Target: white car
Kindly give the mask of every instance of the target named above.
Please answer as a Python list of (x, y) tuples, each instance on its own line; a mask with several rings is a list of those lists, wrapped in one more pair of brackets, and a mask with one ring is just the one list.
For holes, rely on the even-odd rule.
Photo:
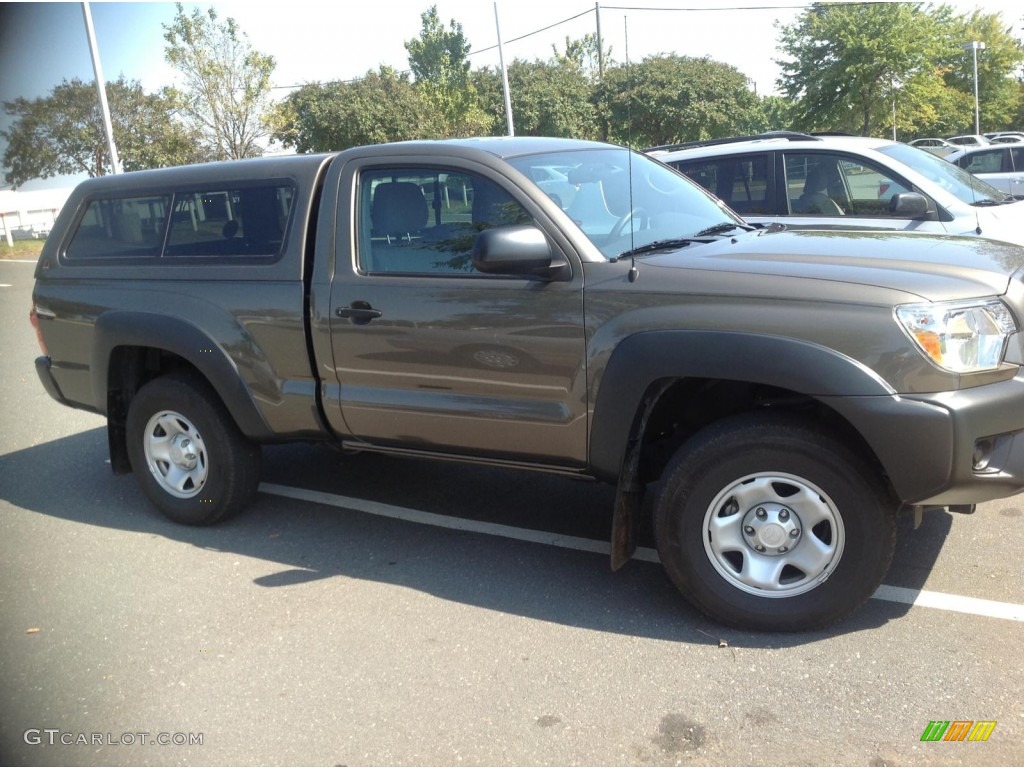
[(1024, 245), (1024, 201), (1017, 201), (954, 164), (915, 147), (885, 139), (791, 133), (778, 133), (648, 150), (654, 156), (688, 175), (752, 223), (782, 223), (791, 229), (898, 230), (978, 236)]
[(994, 143), (1010, 141), (1024, 141), (1024, 132), (1016, 131), (997, 131), (997, 132), (984, 133), (985, 138)]
[(986, 136), (974, 134), (975, 135), (965, 135), (950, 137), (946, 139), (947, 142), (959, 146), (987, 146), (990, 142)]
[(943, 157), (961, 148), (941, 138), (922, 138), (909, 142), (911, 145), (919, 148), (941, 157)]
[(994, 144), (988, 147), (964, 148), (953, 153), (944, 159), (953, 163), (978, 177), (1007, 194), (1015, 196), (1024, 196), (1024, 142)]

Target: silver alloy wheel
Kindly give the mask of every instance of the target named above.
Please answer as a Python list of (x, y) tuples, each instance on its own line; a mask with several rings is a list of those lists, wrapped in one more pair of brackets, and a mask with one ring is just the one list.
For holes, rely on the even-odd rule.
[(202, 490), (208, 475), (208, 462), (207, 449), (196, 427), (186, 418), (177, 412), (164, 410), (157, 413), (148, 421), (143, 440), (144, 453), (150, 471), (163, 490), (177, 498), (192, 498)]
[(704, 549), (712, 565), (729, 584), (745, 592), (766, 598), (786, 598), (806, 593), (823, 583), (834, 570), (843, 553), (845, 534), (842, 518), (834, 502), (819, 488), (805, 479), (784, 473), (757, 473), (742, 478), (720, 491), (708, 507), (704, 520)]

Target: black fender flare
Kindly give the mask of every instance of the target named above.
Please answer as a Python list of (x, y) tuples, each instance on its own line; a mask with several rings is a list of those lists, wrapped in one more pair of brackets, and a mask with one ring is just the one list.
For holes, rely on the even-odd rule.
[(742, 332), (661, 330), (640, 332), (623, 340), (614, 350), (597, 381), (598, 392), (593, 412), (590, 448), (591, 472), (599, 479), (617, 485), (611, 544), (611, 564), (614, 571), (626, 563), (635, 551), (643, 488), (638, 484), (637, 469), (644, 428), (653, 408), (672, 382), (689, 377), (738, 381), (777, 387), (821, 401), (850, 422), (878, 457), (898, 498), (905, 500), (925, 499), (946, 484), (952, 466), (953, 434), (949, 412), (936, 404), (900, 397), (888, 384), (863, 364), (831, 349), (804, 340)]
[(114, 348), (123, 346), (153, 348), (171, 353), (185, 360), (207, 380), (221, 399), (243, 434), (256, 440), (265, 439), (271, 435), (271, 431), (234, 362), (210, 336), (198, 327), (180, 318), (162, 314), (131, 311), (110, 311), (101, 315), (95, 323), (91, 359), (91, 367), (95, 402), (104, 406), (107, 402), (109, 365)]
[(808, 341), (770, 335), (725, 331), (683, 330), (655, 330), (638, 332), (622, 340), (613, 351), (598, 381), (590, 441), (590, 464), (596, 476), (610, 482), (617, 482), (635, 422), (643, 417), (647, 390), (668, 379), (697, 378), (732, 380), (777, 387), (824, 400), (840, 397), (892, 396), (896, 393), (888, 384), (863, 364), (838, 352)]

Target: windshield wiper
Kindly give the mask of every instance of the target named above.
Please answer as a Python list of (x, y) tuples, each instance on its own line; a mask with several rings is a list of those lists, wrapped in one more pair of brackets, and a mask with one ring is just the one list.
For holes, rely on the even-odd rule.
[(666, 250), (684, 247), (690, 245), (694, 238), (692, 237), (686, 237), (682, 238), (678, 238), (658, 240), (623, 252), (619, 254), (616, 260), (651, 252), (662, 250)]
[(986, 207), (1002, 205), (1008, 202), (1012, 202), (1012, 200), (994, 200), (989, 198), (973, 201), (972, 205), (980, 207)]
[(737, 228), (741, 228), (748, 232), (750, 228), (734, 223), (728, 222), (724, 222), (719, 224), (708, 227), (689, 237), (692, 239), (719, 234), (723, 234)]
[(741, 225), (733, 223), (724, 222), (704, 229), (692, 235), (676, 238), (657, 240), (635, 248), (622, 252), (616, 259), (626, 258), (655, 251), (666, 250), (684, 247), (701, 238), (723, 234), (739, 227), (745, 231), (751, 231), (754, 227)]

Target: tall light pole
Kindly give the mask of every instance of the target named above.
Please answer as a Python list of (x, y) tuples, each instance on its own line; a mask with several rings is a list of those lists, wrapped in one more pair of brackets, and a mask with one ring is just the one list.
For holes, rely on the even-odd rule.
[(975, 100), (975, 134), (980, 134), (980, 112), (979, 107), (978, 68), (977, 59), (979, 50), (984, 50), (986, 46), (984, 42), (978, 41), (971, 41), (963, 45), (964, 50), (968, 50), (972, 51), (973, 55), (974, 96)]
[(88, 2), (81, 2), (82, 8), (93, 64), (102, 116), (110, 154), (112, 175), (121, 173), (121, 165), (114, 140), (112, 125), (103, 76), (92, 20), (90, 7)]

